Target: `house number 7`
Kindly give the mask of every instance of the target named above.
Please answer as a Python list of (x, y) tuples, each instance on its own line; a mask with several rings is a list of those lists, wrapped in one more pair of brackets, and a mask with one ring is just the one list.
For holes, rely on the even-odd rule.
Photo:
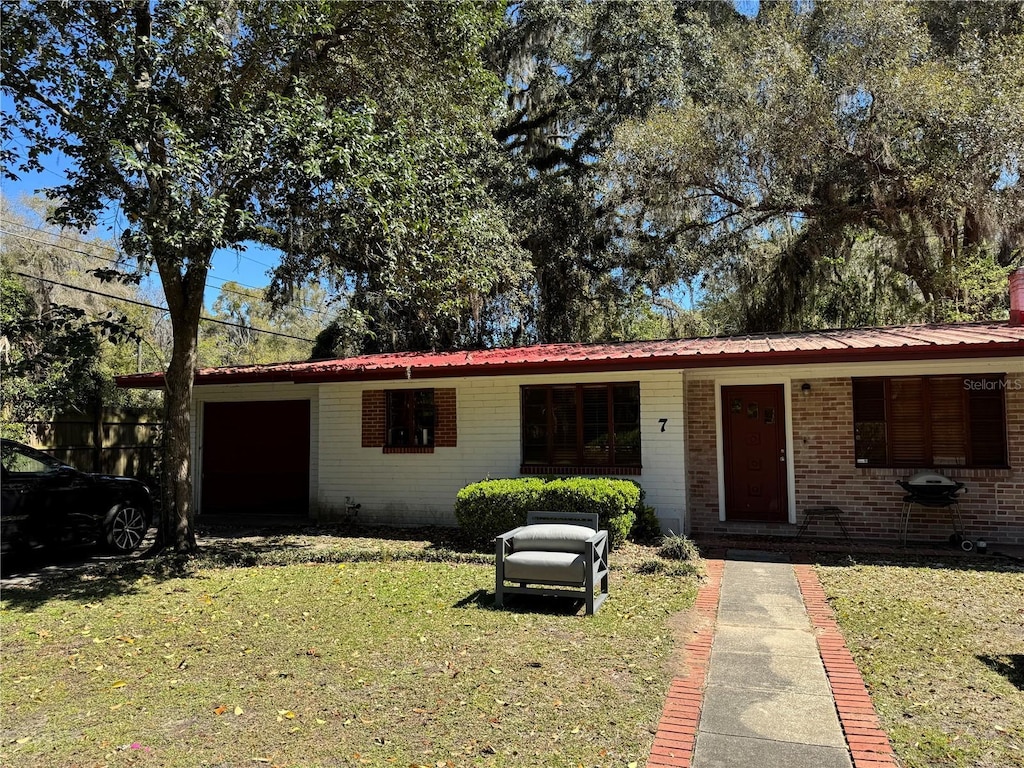
[(667, 418), (661, 418), (658, 420), (661, 425), (661, 430), (660, 428), (661, 433), (666, 431), (666, 427), (668, 420)]

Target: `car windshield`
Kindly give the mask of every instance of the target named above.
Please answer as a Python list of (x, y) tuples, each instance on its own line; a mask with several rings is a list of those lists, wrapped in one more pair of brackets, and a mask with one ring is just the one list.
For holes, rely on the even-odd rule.
[(5, 442), (0, 449), (0, 460), (5, 471), (12, 473), (52, 473), (56, 472), (65, 465), (57, 459), (27, 447)]

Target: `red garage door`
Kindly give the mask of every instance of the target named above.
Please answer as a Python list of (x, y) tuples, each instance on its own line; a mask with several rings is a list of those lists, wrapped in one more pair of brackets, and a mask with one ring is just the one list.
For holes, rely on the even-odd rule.
[(310, 439), (310, 406), (308, 400), (205, 403), (203, 418), (201, 511), (205, 514), (291, 514), (302, 516), (308, 515)]

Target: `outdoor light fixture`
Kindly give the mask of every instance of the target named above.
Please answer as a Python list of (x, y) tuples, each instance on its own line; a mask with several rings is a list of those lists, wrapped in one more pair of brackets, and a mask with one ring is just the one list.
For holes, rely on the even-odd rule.
[(808, 395), (811, 390), (811, 386), (809, 382), (804, 382), (801, 386), (801, 391), (804, 396)]

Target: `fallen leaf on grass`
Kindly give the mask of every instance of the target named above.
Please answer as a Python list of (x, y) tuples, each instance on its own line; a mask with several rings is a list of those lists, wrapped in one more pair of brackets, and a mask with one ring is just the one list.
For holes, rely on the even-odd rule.
[(220, 706), (215, 707), (213, 711), (218, 716), (223, 715), (227, 711), (227, 707), (223, 705), (218, 705)]
[(127, 682), (123, 680), (118, 680), (111, 684), (110, 689), (117, 689), (125, 687), (127, 684)]
[(278, 710), (278, 714), (280, 718), (294, 719), (296, 716), (296, 712), (289, 710), (282, 709), (284, 710)]
[(244, 712), (243, 708), (237, 705), (234, 709), (234, 713), (237, 717), (238, 716), (242, 715)]

